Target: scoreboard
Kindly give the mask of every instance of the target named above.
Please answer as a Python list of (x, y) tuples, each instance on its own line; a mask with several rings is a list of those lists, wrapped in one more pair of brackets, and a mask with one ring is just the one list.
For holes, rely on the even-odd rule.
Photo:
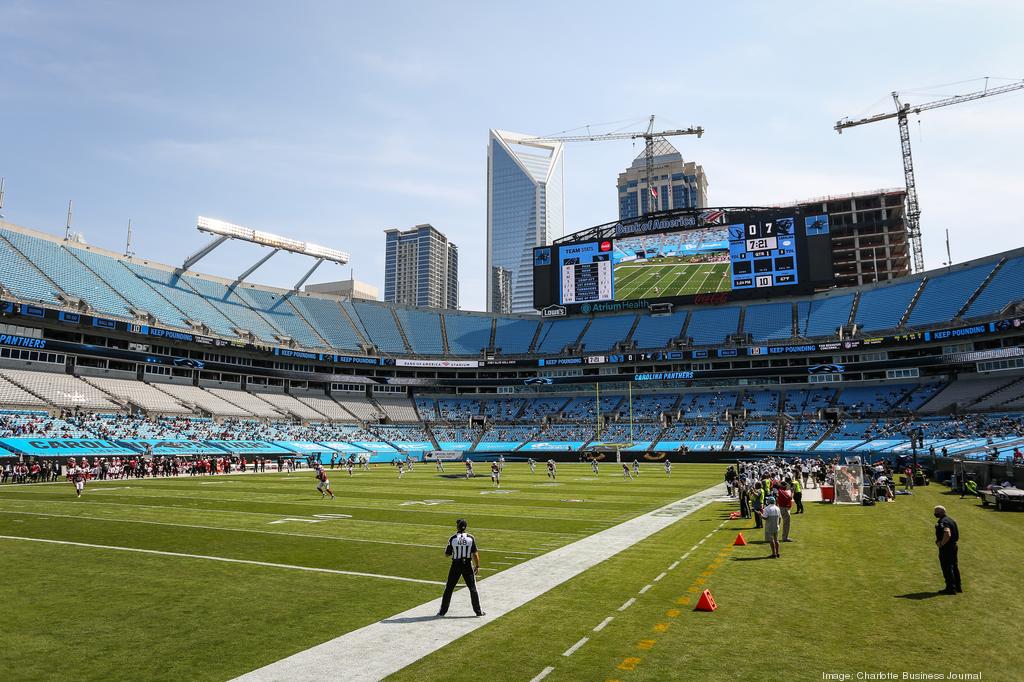
[(737, 290), (765, 288), (780, 286), (793, 286), (799, 283), (797, 260), (797, 245), (793, 218), (785, 217), (772, 220), (767, 220), (730, 225), (728, 229), (732, 290)]
[(560, 304), (568, 304), (612, 300), (614, 294), (613, 287), (611, 241), (605, 241), (571, 245), (559, 248), (560, 282)]

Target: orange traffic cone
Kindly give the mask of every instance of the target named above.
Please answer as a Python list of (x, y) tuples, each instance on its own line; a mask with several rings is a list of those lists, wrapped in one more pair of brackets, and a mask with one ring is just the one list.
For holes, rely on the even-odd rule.
[(700, 596), (695, 608), (696, 611), (705, 611), (710, 612), (717, 609), (717, 605), (709, 590), (705, 589)]
[(748, 544), (740, 531), (734, 541), (734, 546), (744, 546)]

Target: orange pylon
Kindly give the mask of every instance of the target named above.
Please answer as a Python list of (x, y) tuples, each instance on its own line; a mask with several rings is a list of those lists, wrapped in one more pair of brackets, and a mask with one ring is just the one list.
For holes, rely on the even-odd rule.
[(696, 605), (695, 610), (700, 611), (706, 611), (710, 612), (717, 609), (717, 605), (709, 590), (705, 589), (700, 596)]
[(743, 546), (748, 545), (741, 531), (735, 539), (733, 545), (736, 546)]

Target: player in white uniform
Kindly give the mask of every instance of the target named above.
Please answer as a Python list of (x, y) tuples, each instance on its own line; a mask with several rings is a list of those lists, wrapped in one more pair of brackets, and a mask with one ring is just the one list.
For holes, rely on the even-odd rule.
[(536, 463), (532, 458), (528, 458), (528, 463), (530, 468), (531, 474), (535, 473)]
[(87, 474), (87, 462), (83, 460), (83, 467), (78, 467), (73, 457), (68, 462), (68, 478), (74, 485), (77, 497), (81, 497), (84, 487)]
[(435, 456), (435, 466), (437, 471), (442, 473), (446, 470), (444, 468), (443, 461), (439, 457)]
[(622, 465), (623, 471), (623, 478), (632, 480), (632, 475), (630, 474), (629, 465), (623, 461)]
[(501, 480), (500, 481), (501, 473), (501, 467), (499, 463), (495, 461), (491, 463), (491, 470), (490, 477), (492, 484), (500, 488)]
[(635, 478), (638, 478), (640, 473), (638, 460), (635, 459), (632, 464), (633, 470), (633, 474)]
[(349, 456), (346, 461), (345, 464), (347, 471), (348, 475), (351, 477), (353, 474), (354, 461), (352, 456)]
[(468, 479), (474, 477), (473, 465), (472, 460), (467, 459), (465, 462), (465, 469), (466, 467), (465, 477)]
[(591, 460), (591, 464), (593, 473), (595, 476), (599, 476), (599, 469), (598, 462), (596, 458), (592, 458)]
[(396, 461), (398, 471), (398, 475), (399, 479), (403, 478), (405, 471), (405, 465), (401, 460)]
[(330, 486), (330, 483), (326, 471), (320, 463), (317, 463), (315, 476), (318, 481), (317, 489), (321, 494), (322, 500), (328, 493), (333, 501), (335, 496)]
[(553, 480), (555, 480), (557, 475), (555, 462), (551, 458), (547, 462), (547, 476)]
[(671, 476), (672, 470), (672, 465), (670, 460), (666, 459), (664, 464), (665, 470), (665, 472), (667, 476)]
[(499, 466), (499, 471), (502, 472), (505, 464), (505, 459), (503, 454), (501, 454), (500, 453), (498, 462)]

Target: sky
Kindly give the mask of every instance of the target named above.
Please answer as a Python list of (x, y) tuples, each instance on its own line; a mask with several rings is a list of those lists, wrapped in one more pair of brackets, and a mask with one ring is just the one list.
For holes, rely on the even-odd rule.
[[(63, 235), (68, 200), (74, 200), (74, 227), (91, 244), (122, 252), (130, 218), (136, 255), (177, 265), (208, 240), (195, 229), (197, 215), (209, 216), (347, 251), (351, 265), (323, 265), (310, 282), (355, 278), (383, 287), (384, 230), (431, 223), (459, 246), (461, 308), (481, 311), (485, 305), (487, 133), (492, 128), (544, 135), (591, 126), (593, 132), (611, 131), (655, 113), (659, 127), (704, 126), (704, 138), (673, 138), (685, 159), (702, 163), (709, 181), (709, 205), (757, 205), (904, 185), (896, 121), (834, 132), (837, 119), (892, 111), (892, 90), (912, 104), (976, 90), (1024, 78), (1024, 4), (1004, 0), (813, 3), (548, 2), (490, 3), (452, 2), (28, 2), (0, 0), (0, 175), (6, 178), (5, 218), (26, 227)], [(945, 229), (949, 230), (954, 263), (1024, 246), (1013, 198), (1024, 184), (1024, 90), (925, 113), (910, 122), (927, 267), (945, 262)], [(568, 144), (565, 154), (566, 233), (617, 219), (616, 177), (642, 149), (627, 141)], [(260, 247), (232, 242), (200, 262), (198, 271), (234, 278), (260, 257)], [(308, 258), (280, 253), (249, 280), (290, 288), (312, 264)]]

